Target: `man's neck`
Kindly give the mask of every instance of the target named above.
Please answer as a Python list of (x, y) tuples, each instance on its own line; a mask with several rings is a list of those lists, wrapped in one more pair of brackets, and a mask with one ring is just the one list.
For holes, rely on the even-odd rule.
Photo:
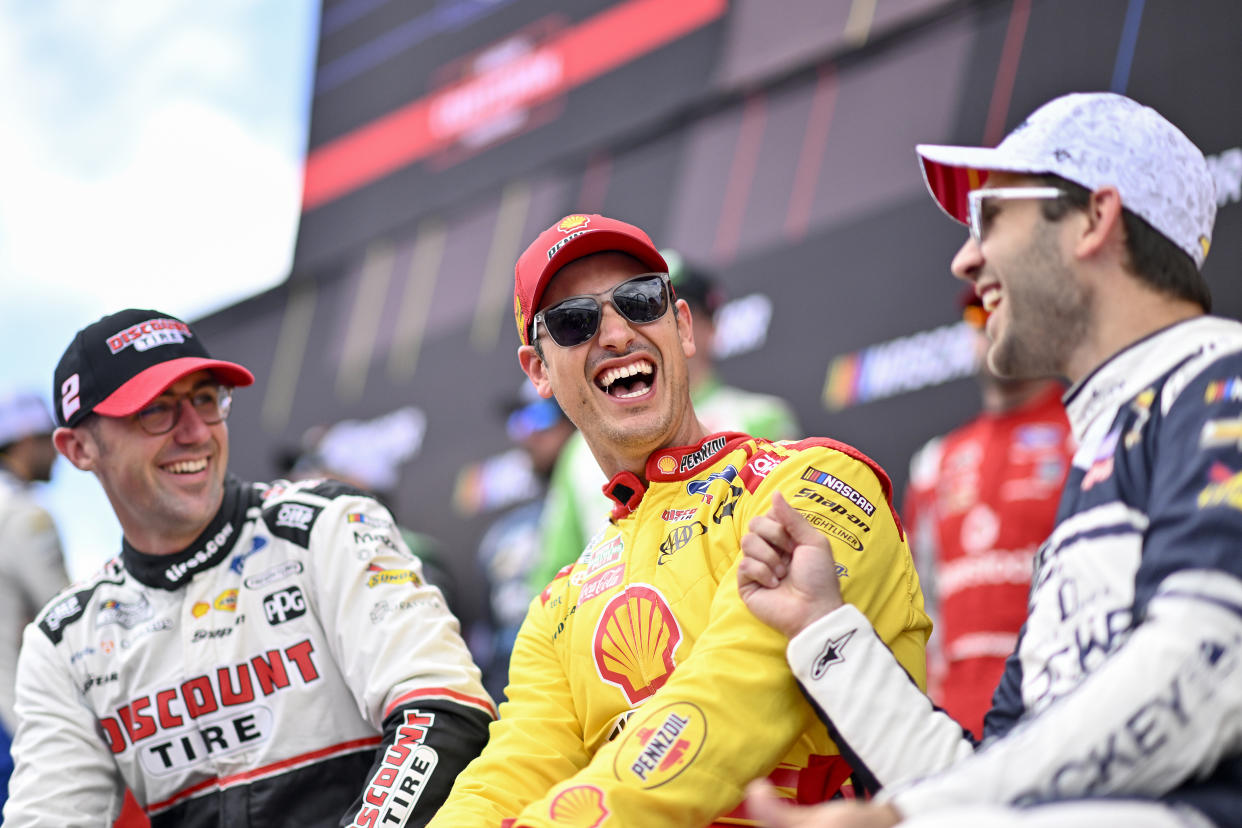
[(1205, 313), (1202, 307), (1191, 301), (1173, 298), (1147, 289), (1136, 288), (1123, 297), (1098, 302), (1102, 309), (1088, 332), (1087, 340), (1069, 357), (1065, 373), (1071, 384), (1075, 384), (1113, 356), (1138, 341), (1158, 331)]

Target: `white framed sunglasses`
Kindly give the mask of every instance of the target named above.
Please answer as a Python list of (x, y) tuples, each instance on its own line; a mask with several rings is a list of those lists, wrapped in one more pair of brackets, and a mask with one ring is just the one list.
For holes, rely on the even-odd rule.
[(1057, 199), (1069, 194), (1061, 188), (1050, 186), (1016, 186), (1014, 187), (984, 188), (973, 190), (968, 193), (968, 225), (971, 237), (977, 244), (981, 244), (983, 232), (983, 208), (985, 200), (994, 199)]

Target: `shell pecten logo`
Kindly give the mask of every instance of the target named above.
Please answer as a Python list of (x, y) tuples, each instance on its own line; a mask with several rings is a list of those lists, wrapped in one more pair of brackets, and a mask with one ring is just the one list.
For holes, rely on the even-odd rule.
[(557, 229), (562, 232), (567, 233), (575, 231), (587, 226), (591, 220), (588, 216), (580, 214), (575, 214), (564, 217), (557, 225)]
[(655, 587), (645, 584), (631, 584), (609, 602), (600, 615), (594, 635), (594, 656), (598, 672), (603, 680), (620, 688), (630, 703), (634, 704), (652, 695), (667, 682), (676, 665), (674, 655), (682, 639), (678, 622), (661, 593)]
[(610, 813), (604, 803), (604, 792), (597, 787), (588, 785), (577, 785), (561, 791), (553, 800), (549, 808), (549, 815), (556, 825), (581, 826), (587, 828), (596, 828), (603, 825)]
[(689, 702), (676, 702), (653, 711), (638, 722), (631, 721), (614, 757), (614, 775), (620, 781), (636, 781), (645, 789), (658, 787), (672, 780), (692, 764), (705, 743), (707, 732), (706, 716), (699, 707)]

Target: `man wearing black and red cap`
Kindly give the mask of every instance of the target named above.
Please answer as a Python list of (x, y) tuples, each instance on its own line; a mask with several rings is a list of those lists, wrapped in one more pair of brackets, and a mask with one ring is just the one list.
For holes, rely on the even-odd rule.
[(583, 435), (605, 475), (612, 519), (531, 603), (513, 650), (506, 701), (483, 755), (465, 770), (433, 825), (591, 825), (696, 826), (750, 823), (738, 806), (748, 780), (766, 774), (793, 799), (813, 803), (848, 790), (851, 770), (798, 692), (784, 661), (785, 639), (750, 616), (735, 587), (741, 537), (750, 518), (782, 496), (816, 522), (838, 551), (847, 591), (865, 607), (898, 658), (921, 684), (928, 626), (912, 561), (891, 506), (889, 478), (875, 464), (849, 446), (818, 438), (780, 444), (734, 432), (707, 433), (691, 403), (687, 360), (696, 350), (689, 307), (671, 289), (666, 262), (642, 229), (605, 216), (568, 215), (537, 238), (516, 262), (514, 298), (522, 368), (541, 397), (554, 397)]
[(228, 426), (233, 387), (252, 385), (254, 376), (239, 364), (212, 359), (190, 325), (156, 311), (129, 309), (106, 317), (78, 332), (54, 372), (55, 446), (75, 467), (95, 474), (113, 506), (124, 534), (120, 556), (49, 603), (26, 632), (18, 670), (16, 761), (5, 825), (100, 824), (116, 815), (127, 786), (155, 825), (424, 825), (444, 797), (454, 777), (484, 743), (493, 706), (438, 590), (427, 585), (387, 511), (372, 498), (343, 485), (319, 480), (248, 485), (228, 476)]

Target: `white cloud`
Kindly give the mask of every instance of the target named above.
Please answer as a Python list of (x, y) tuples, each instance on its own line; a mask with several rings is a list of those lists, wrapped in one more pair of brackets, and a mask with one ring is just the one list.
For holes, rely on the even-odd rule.
[[(198, 316), (270, 287), (288, 274), (298, 214), (301, 156), (305, 128), (300, 119), (314, 47), (314, 3), (168, 0), (54, 0), (48, 3), (6, 4), (0, 12), (0, 329), (0, 385), (32, 386), (50, 393), (51, 367), (78, 327), (125, 306), (155, 307), (183, 317)], [(75, 575), (94, 568), (101, 549), (118, 549), (116, 529), (93, 525), (106, 507), (95, 481), (66, 466), (48, 494), (62, 526)]]

